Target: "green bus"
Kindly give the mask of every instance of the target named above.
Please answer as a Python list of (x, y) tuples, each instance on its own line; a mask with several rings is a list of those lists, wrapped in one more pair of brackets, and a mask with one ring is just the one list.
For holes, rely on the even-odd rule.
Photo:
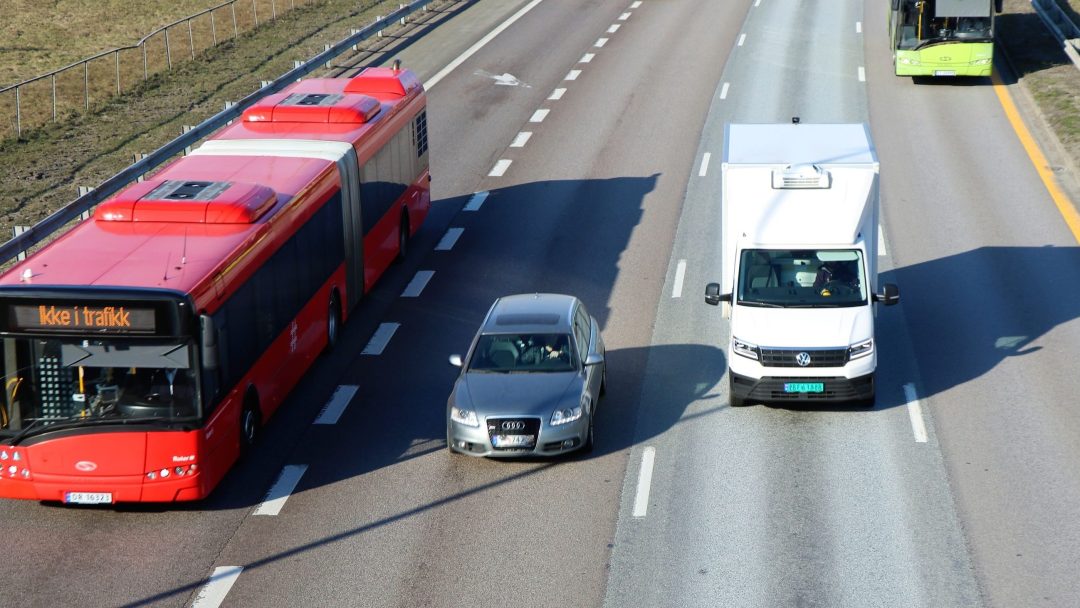
[(991, 75), (993, 55), (993, 17), (995, 0), (892, 0), (889, 15), (889, 30), (896, 76), (964, 76), (985, 77)]

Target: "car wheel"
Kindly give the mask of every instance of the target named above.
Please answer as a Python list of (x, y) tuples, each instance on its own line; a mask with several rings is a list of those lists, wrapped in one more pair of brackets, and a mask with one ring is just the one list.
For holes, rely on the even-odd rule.
[(600, 397), (604, 397), (606, 394), (606, 366), (605, 366), (602, 374), (602, 378), (601, 383), (598, 394)]
[(461, 453), (451, 447), (451, 438), (448, 432), (446, 442), (446, 447), (449, 454), (453, 456), (457, 456)]
[(595, 445), (594, 436), (594, 420), (595, 416), (590, 414), (589, 424), (585, 440), (582, 447), (582, 453), (591, 453), (594, 449)]

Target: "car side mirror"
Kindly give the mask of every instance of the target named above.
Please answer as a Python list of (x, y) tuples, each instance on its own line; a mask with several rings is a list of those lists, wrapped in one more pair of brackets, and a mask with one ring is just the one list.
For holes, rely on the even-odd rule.
[(722, 301), (731, 303), (732, 299), (732, 294), (720, 294), (720, 285), (717, 283), (709, 283), (706, 287), (705, 300), (707, 304), (716, 306)]
[(454, 366), (459, 368), (463, 366), (463, 362), (461, 354), (453, 354), (449, 356), (449, 363)]
[(597, 353), (590, 353), (585, 360), (585, 366), (590, 366), (602, 364), (604, 361), (604, 355)]
[(900, 294), (898, 286), (891, 283), (887, 283), (883, 285), (882, 293), (874, 295), (874, 299), (876, 302), (880, 302), (884, 305), (889, 306), (893, 305), (899, 302)]

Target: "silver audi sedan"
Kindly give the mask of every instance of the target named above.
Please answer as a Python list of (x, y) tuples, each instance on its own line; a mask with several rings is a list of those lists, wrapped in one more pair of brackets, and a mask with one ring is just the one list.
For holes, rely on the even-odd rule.
[(447, 418), (447, 444), (451, 452), (480, 456), (502, 457), (554, 455), (580, 449), (592, 450), (596, 407), (606, 388), (605, 347), (596, 321), (577, 297), (555, 294), (523, 294), (498, 298), (489, 310), (465, 357), (455, 354), (450, 357), (451, 364), (462, 368), (448, 401)]

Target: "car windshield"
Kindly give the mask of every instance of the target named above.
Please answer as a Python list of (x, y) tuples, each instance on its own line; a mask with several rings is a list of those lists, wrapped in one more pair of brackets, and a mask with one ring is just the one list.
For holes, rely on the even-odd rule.
[(3, 340), (3, 380), (5, 389), (0, 407), (0, 434), (9, 436), (47, 429), (55, 425), (71, 426), (130, 422), (140, 420), (166, 422), (197, 419), (199, 413), (197, 384), (192, 360), (194, 349), (185, 343), (151, 344), (121, 340), (81, 339), (10, 338)]
[(541, 334), (485, 334), (481, 335), (473, 352), (469, 366), (469, 371), (502, 373), (519, 372), (563, 372), (576, 370), (569, 334), (543, 333)]
[(861, 251), (855, 250), (761, 250), (743, 250), (740, 262), (737, 304), (768, 307), (804, 307), (815, 308), (857, 306), (867, 303), (866, 283), (864, 276)]

